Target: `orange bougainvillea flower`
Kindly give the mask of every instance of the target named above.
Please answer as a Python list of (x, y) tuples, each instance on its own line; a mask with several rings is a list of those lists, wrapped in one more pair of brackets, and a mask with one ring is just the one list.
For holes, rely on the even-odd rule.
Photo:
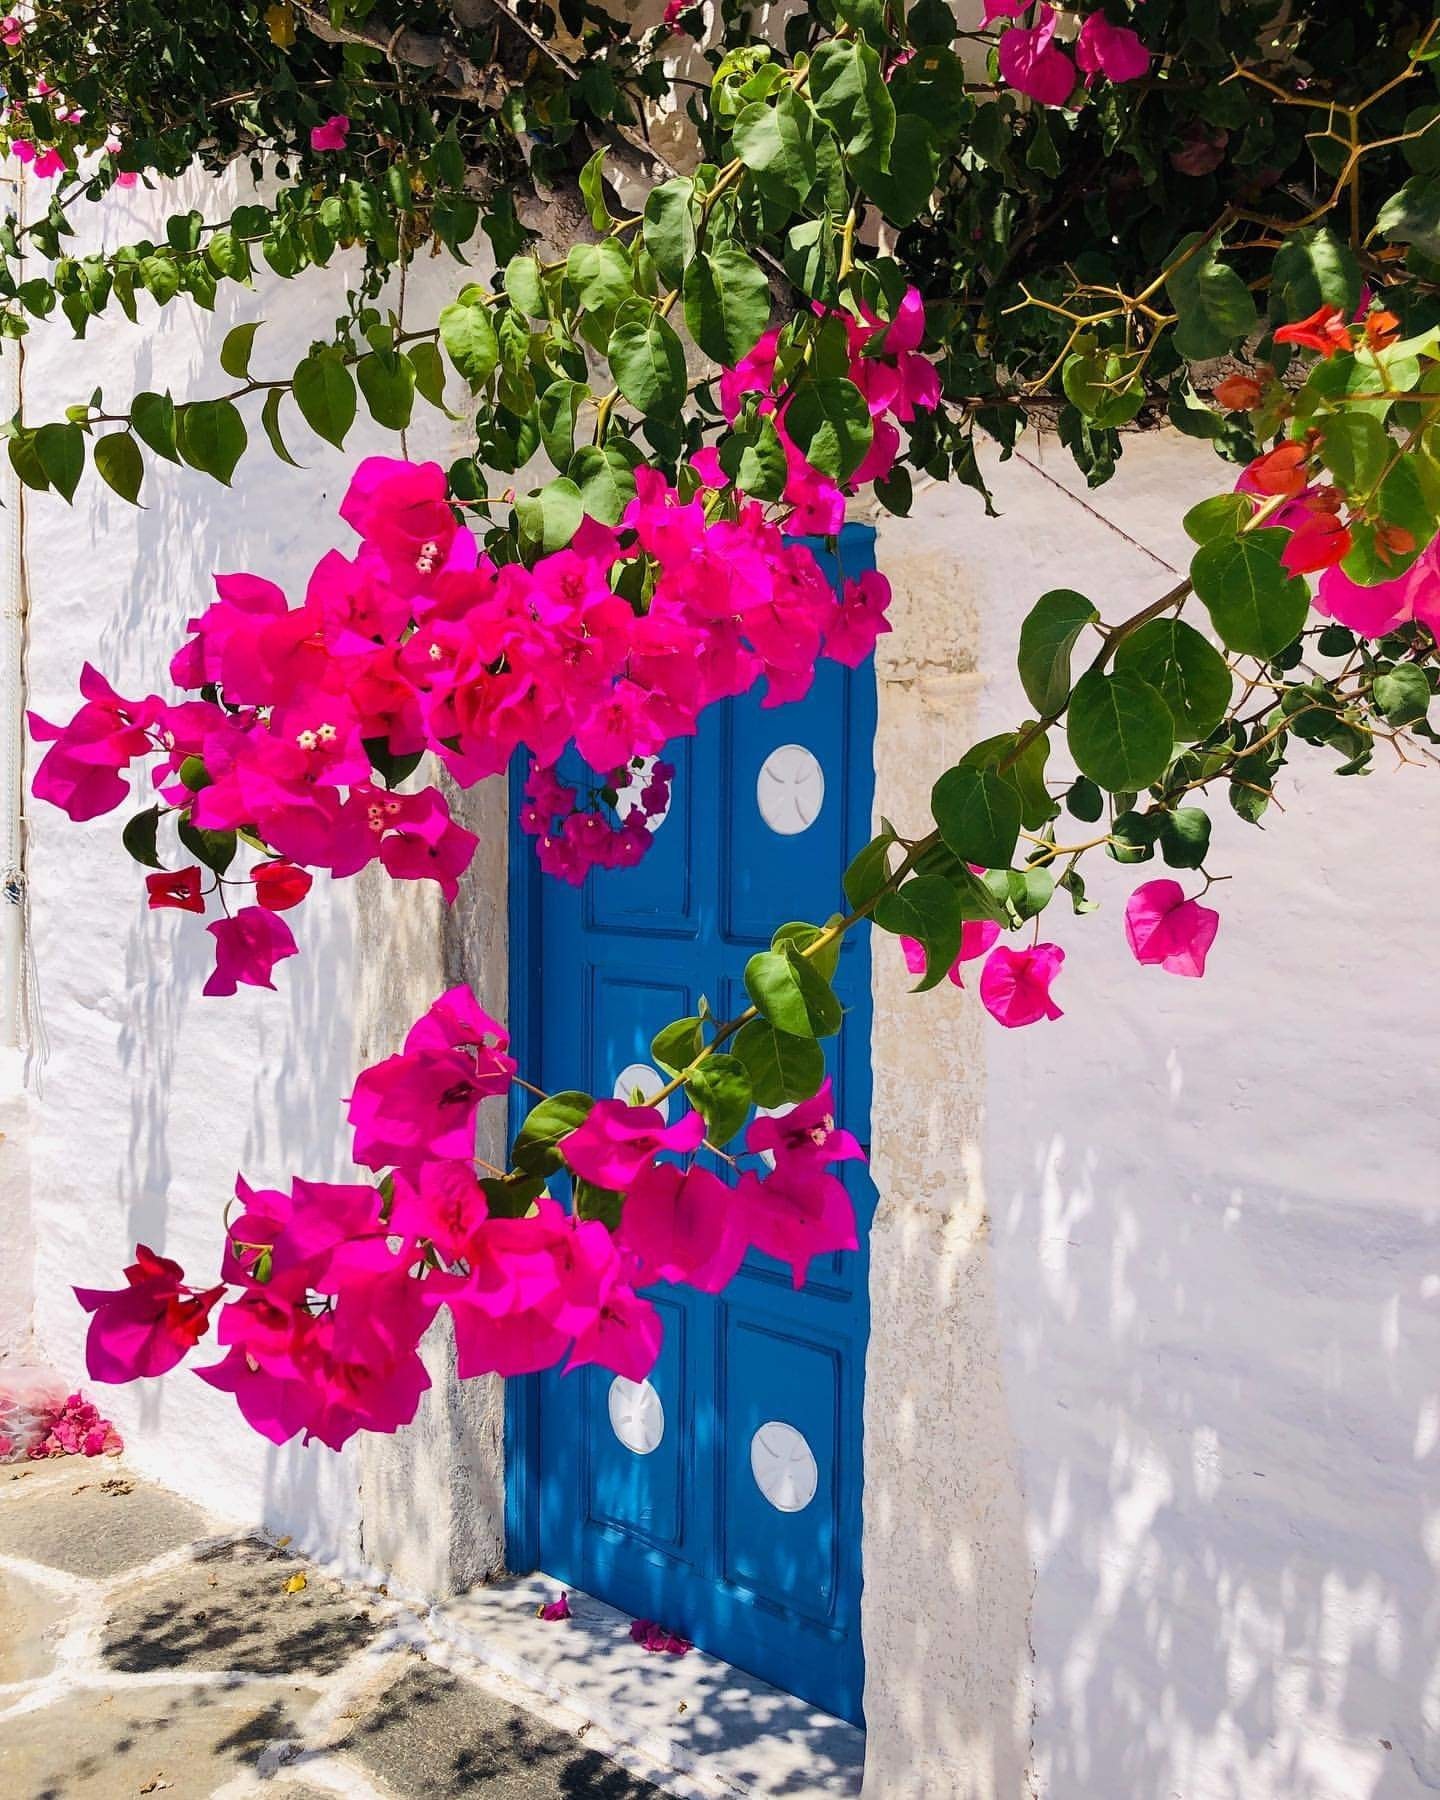
[(1296, 497), (1305, 490), (1307, 483), (1305, 465), (1308, 455), (1307, 445), (1297, 442), (1287, 442), (1255, 459), (1248, 467), (1247, 474), (1251, 477), (1256, 491), (1266, 496)]
[(1339, 306), (1323, 305), (1305, 319), (1277, 328), (1273, 335), (1276, 343), (1293, 343), (1316, 351), (1322, 356), (1327, 358), (1338, 350), (1349, 350), (1353, 348), (1353, 340), (1344, 320), (1342, 310)]
[(1352, 534), (1336, 513), (1326, 509), (1319, 509), (1311, 512), (1302, 524), (1293, 531), (1282, 554), (1283, 565), (1291, 575), (1301, 575), (1336, 566), (1350, 551), (1353, 544)]
[(1365, 341), (1372, 350), (1387, 350), (1400, 334), (1400, 322), (1392, 312), (1373, 312), (1365, 314)]
[(1386, 522), (1376, 524), (1374, 535), (1374, 546), (1378, 560), (1387, 565), (1403, 556), (1408, 556), (1415, 548), (1415, 539), (1412, 533), (1401, 526)]
[(1233, 374), (1220, 381), (1212, 391), (1216, 402), (1226, 410), (1233, 412), (1247, 412), (1255, 409), (1261, 402), (1263, 391), (1259, 382), (1251, 376), (1240, 374)]

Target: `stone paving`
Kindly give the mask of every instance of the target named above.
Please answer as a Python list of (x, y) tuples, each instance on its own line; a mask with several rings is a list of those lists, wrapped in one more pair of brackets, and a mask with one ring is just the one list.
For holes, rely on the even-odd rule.
[[(219, 1533), (198, 1509), (104, 1460), (65, 1460), (0, 1469), (0, 1795), (6, 1800), (118, 1800), (154, 1795), (169, 1800), (451, 1800), (660, 1800), (660, 1789), (595, 1748), (589, 1725), (497, 1674), (462, 1663), (428, 1636), (417, 1616), (379, 1592), (349, 1587), (254, 1533)], [(669, 1792), (695, 1794), (696, 1788), (667, 1779)]]

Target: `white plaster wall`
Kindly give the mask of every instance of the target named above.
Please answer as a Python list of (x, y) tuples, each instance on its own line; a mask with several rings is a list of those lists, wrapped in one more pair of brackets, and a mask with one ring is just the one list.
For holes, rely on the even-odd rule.
[[(35, 801), (29, 803), (29, 865), (40, 1010), (50, 1049), (30, 1106), (37, 1336), (40, 1353), (70, 1380), (82, 1378), (85, 1321), (68, 1284), (113, 1285), (137, 1238), (179, 1259), (196, 1280), (215, 1271), (223, 1208), (238, 1169), (257, 1182), (349, 1175), (342, 1107), (359, 1061), (355, 884), (318, 885), (292, 920), (302, 955), (278, 966), (275, 993), (244, 989), (231, 999), (201, 997), (213, 943), (193, 917), (146, 913), (142, 874), (118, 842), (125, 811), (81, 827)], [(30, 705), (52, 720), (71, 714), (81, 662), (90, 656), (126, 695), (167, 689), (166, 665), (187, 617), (208, 603), (212, 571), (245, 568), (278, 580), (295, 598), (323, 550), (355, 541), (335, 512), (351, 467), (368, 450), (398, 447), (361, 416), (342, 455), (315, 439), (287, 404), (285, 435), (304, 472), (282, 466), (264, 443), (254, 399), (244, 402), (253, 437), (232, 489), (148, 456), (142, 511), (121, 502), (88, 471), (71, 510), (53, 495), (27, 497), (30, 604)], [(274, 1449), (247, 1428), (231, 1402), (183, 1369), (162, 1380), (95, 1394), (114, 1416), (136, 1465), (236, 1519), (265, 1521), (320, 1554), (352, 1559), (359, 1553), (358, 1457), (318, 1447)], [(260, 270), (253, 293), (225, 286), (214, 316), (178, 300), (161, 312), (143, 295), (137, 327), (117, 313), (77, 346), (62, 320), (37, 328), (25, 346), (25, 413), (33, 421), (56, 417), (98, 384), (117, 411), (141, 387), (194, 398), (233, 386), (216, 362), (224, 333), (239, 320), (266, 319), (255, 341), (254, 373), (287, 373), (341, 310), (346, 271), (339, 265), (285, 284)], [(238, 181), (181, 183), (108, 201), (98, 224), (111, 244), (162, 233), (165, 213), (195, 203), (212, 219), (244, 197)], [(410, 281), (410, 303), (431, 315), (464, 277), (449, 259), (422, 262)], [(450, 422), (418, 400), (410, 454), (452, 456)], [(407, 973), (398, 959), (389, 970), (398, 987)]]
[[(1440, 977), (1432, 947), (1440, 857), (1440, 769), (1379, 767), (1367, 780), (1336, 780), (1325, 753), (1297, 745), (1282, 799), (1261, 832), (1238, 822), (1221, 797), (1211, 867), (1234, 878), (1211, 892), (1224, 920), (1203, 982), (1137, 966), (1123, 943), (1123, 898), (1164, 867), (1097, 864), (1090, 888), (1103, 910), (1082, 920), (1053, 905), (1043, 927), (1070, 955), (1056, 992), (1066, 1019), (1010, 1033), (978, 1019), (979, 1002), (948, 987), (909, 1002), (910, 1064), (933, 1084), (889, 1134), (877, 1107), (877, 1157), (902, 1158), (906, 1135), (952, 1143), (952, 1221), (986, 1210), (1007, 1408), (986, 1450), (962, 1429), (956, 1486), (939, 1492), (951, 1529), (935, 1588), (950, 1597), (951, 1573), (1004, 1562), (1012, 1523), (1004, 1504), (977, 1523), (964, 1493), (992, 1488), (1010, 1429), (1018, 1441), (1025, 1536), (1034, 1573), (1034, 1782), (1055, 1800), (1395, 1800), (1440, 1789), (1440, 1269), (1435, 1070), (1440, 1057)], [(884, 525), (879, 555), (903, 593), (942, 592), (961, 636), (899, 671), (925, 695), (932, 764), (1026, 715), (1012, 660), (1017, 622), (1045, 587), (1075, 585), (1119, 619), (1174, 580), (1138, 546), (1184, 570), (1183, 508), (1225, 482), (1208, 450), (1169, 435), (1130, 448), (1114, 483), (1090, 494), (1054, 445), (993, 471), (1002, 520), (986, 521), (973, 495), (927, 492), (911, 522)], [(904, 1694), (913, 1722), (984, 1711), (965, 1685), (978, 1666), (995, 1716), (1007, 1718), (1016, 1683), (1002, 1653), (956, 1670), (937, 1629), (939, 1686)], [(931, 1394), (936, 1362), (954, 1370), (957, 1414), (967, 1371), (984, 1361), (985, 1306), (969, 1295), (923, 1358), (913, 1333), (912, 1390)], [(936, 1765), (931, 1783), (874, 1790), (943, 1797), (971, 1789)], [(1027, 1570), (1008, 1564), (1009, 1584), (985, 1616), (1002, 1623)], [(994, 1393), (982, 1380), (973, 1405), (995, 1421)], [(923, 779), (912, 779), (907, 817), (924, 807)]]

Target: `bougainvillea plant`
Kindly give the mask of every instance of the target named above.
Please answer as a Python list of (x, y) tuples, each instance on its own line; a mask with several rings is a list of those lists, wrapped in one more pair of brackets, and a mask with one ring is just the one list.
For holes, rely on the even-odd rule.
[[(521, 821), (552, 879), (640, 862), (668, 799), (666, 745), (695, 730), (707, 706), (758, 685), (768, 706), (803, 695), (822, 656), (858, 665), (889, 625), (883, 575), (830, 587), (800, 536), (833, 537), (857, 495), (905, 515), (915, 472), (981, 488), (976, 433), (1008, 451), (1026, 426), (1054, 430), (1093, 483), (1111, 473), (1127, 432), (1166, 421), (1217, 450), (1216, 492), (1188, 512), (1189, 574), (1125, 619), (1067, 588), (1035, 598), (1016, 647), (1029, 713), (941, 774), (923, 835), (883, 828), (845, 872), (832, 917), (783, 923), (746, 969), (743, 1012), (654, 1022), (662, 1093), (631, 1101), (531, 1089), (501, 1026), (461, 987), (441, 996), (348, 1099), (357, 1181), (236, 1192), (211, 1286), (142, 1245), (120, 1288), (82, 1291), (97, 1379), (161, 1374), (213, 1337), (201, 1374), (274, 1441), (396, 1429), (428, 1385), (417, 1347), (440, 1307), (451, 1314), (461, 1375), (599, 1364), (639, 1380), (659, 1353), (658, 1282), (721, 1290), (753, 1249), (793, 1270), (857, 1240), (838, 1166), (861, 1151), (834, 1113), (821, 1042), (843, 1026), (832, 980), (842, 937), (864, 921), (895, 937), (920, 989), (971, 984), (992, 1019), (1017, 1030), (1061, 1017), (1065, 953), (1043, 915), (1086, 912), (1085, 859), (1155, 862), (1113, 929), (1147, 971), (1200, 978), (1217, 944), (1209, 802), (1259, 822), (1292, 755), (1360, 777), (1378, 753), (1429, 761), (1440, 595), (1440, 39), (1419, 7), (1110, 1), (1078, 11), (992, 0), (973, 29), (938, 0), (824, 0), (766, 39), (741, 5), (675, 5), (638, 33), (587, 0), (512, 8), (502, 0), (345, 0), (102, 8), (60, 2), (4, 19), (8, 145), (46, 201), (0, 231), (0, 333), (17, 338), (58, 307), (77, 335), (111, 307), (213, 303), (220, 282), (249, 282), (257, 257), (287, 280), (349, 252), (347, 310), (293, 371), (258, 374), (264, 327), (237, 326), (219, 353), (228, 392), (81, 399), (61, 421), (11, 420), (8, 454), (25, 484), (72, 499), (87, 465), (126, 499), (141, 494), (148, 454), (232, 481), (255, 426), (283, 458), (288, 409), (341, 446), (360, 407), (402, 435), (414, 409), (468, 387), (476, 443), (447, 470), (394, 455), (360, 464), (341, 509), (360, 546), (327, 554), (293, 604), (261, 571), (226, 574), (175, 644), (168, 697), (123, 698), (89, 666), (70, 722), (37, 721), (37, 794), (80, 820), (119, 808), (152, 905), (204, 916), (216, 950), (207, 995), (273, 983), (315, 873), (435, 880), (451, 898), (475, 848), (433, 772), (464, 788), (529, 757)], [(111, 190), (249, 159), (259, 185), (224, 218), (174, 211), (164, 239), (71, 256), (72, 215)], [(403, 268), (438, 249), (469, 266), (437, 319), (406, 314)], [(503, 1167), (476, 1159), (476, 1116), (532, 1093)], [(689, 1108), (668, 1124), (655, 1102), (682, 1091)]]

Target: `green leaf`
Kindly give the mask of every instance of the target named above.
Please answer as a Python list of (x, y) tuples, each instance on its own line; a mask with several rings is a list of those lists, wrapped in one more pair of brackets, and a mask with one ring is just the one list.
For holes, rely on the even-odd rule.
[(273, 451), (283, 461), (293, 467), (301, 467), (288, 450), (281, 435), (279, 421), (280, 408), (284, 390), (276, 387), (268, 392), (262, 410), (262, 426)]
[(567, 475), (577, 486), (584, 512), (603, 524), (618, 525), (635, 492), (635, 480), (632, 463), (618, 446), (610, 445), (603, 449), (591, 444), (579, 450), (569, 464)]
[(1412, 663), (1402, 663), (1375, 678), (1372, 691), (1375, 703), (1390, 725), (1397, 727), (1408, 725), (1426, 717), (1431, 701), (1431, 691), (1423, 669)]
[(913, 223), (925, 211), (936, 184), (941, 159), (939, 147), (930, 125), (913, 113), (902, 110), (897, 117), (895, 134), (886, 163), (882, 166), (866, 154), (854, 157), (854, 170), (866, 195), (875, 202), (890, 225), (901, 226)]
[(614, 222), (604, 197), (603, 186), (603, 168), (606, 152), (602, 145), (586, 162), (579, 175), (578, 182), (582, 197), (585, 201), (592, 224), (597, 232), (607, 232)]
[(651, 1056), (656, 1065), (672, 1075), (678, 1074), (692, 1062), (699, 1053), (703, 1044), (700, 1018), (696, 1015), (674, 1021), (660, 1030), (651, 1041)]
[(176, 410), (170, 393), (161, 394), (145, 391), (135, 395), (130, 408), (131, 425), (137, 435), (156, 454), (178, 464), (181, 460), (177, 444)]
[(939, 875), (916, 875), (895, 891), (881, 895), (871, 917), (881, 930), (920, 941), (926, 952), (926, 972), (914, 991), (922, 992), (934, 987), (946, 975), (959, 952), (963, 922), (960, 900), (951, 884)]
[(961, 757), (958, 767), (996, 771), (1017, 792), (1021, 807), (1021, 822), (1026, 830), (1038, 830), (1059, 812), (1058, 806), (1049, 793), (1044, 776), (1050, 748), (1048, 730), (1030, 738), (1023, 750), (1016, 752), (1021, 736), (1028, 736), (1037, 721), (1025, 721), (1018, 731), (999, 734), (974, 745)]
[(237, 380), (247, 380), (255, 335), (262, 321), (257, 320), (240, 324), (230, 330), (223, 341), (219, 358), (222, 369)]
[(678, 415), (686, 390), (686, 368), (683, 348), (677, 334), (665, 319), (653, 313), (644, 318), (628, 320), (617, 326), (609, 341), (608, 362), (616, 384), (623, 397), (647, 418), (672, 419)]
[(102, 437), (94, 444), (93, 455), (96, 469), (108, 485), (125, 500), (136, 503), (144, 473), (143, 457), (131, 433), (122, 431)]
[(752, 349), (768, 325), (771, 307), (770, 287), (764, 273), (744, 249), (732, 243), (725, 243), (693, 260), (685, 270), (683, 294), (686, 324), (693, 339), (705, 355), (727, 367), (734, 367)]
[[(807, 921), (789, 921), (778, 927), (772, 935), (771, 949), (782, 950), (792, 944), (797, 952), (807, 952), (823, 936), (828, 927), (821, 927)], [(829, 940), (819, 951), (812, 951), (808, 959), (827, 981), (832, 980), (837, 969), (842, 945), (841, 937), (837, 936)], [(828, 923), (838, 922), (838, 916)]]
[(868, 157), (881, 169), (889, 167), (890, 149), (895, 136), (896, 116), (894, 104), (884, 79), (880, 59), (873, 47), (853, 40), (831, 39), (819, 44), (809, 63), (809, 90), (816, 112), (834, 131), (846, 155)]
[(485, 384), (493, 373), (499, 359), (498, 338), (487, 307), (480, 301), (470, 302), (461, 300), (444, 307), (439, 316), (440, 339), (453, 364), (474, 390)]
[(515, 509), (523, 535), (547, 554), (563, 548), (578, 529), (584, 509), (579, 488), (568, 477), (559, 477), (536, 492), (516, 500)]
[(1071, 815), (1082, 822), (1093, 823), (1101, 819), (1104, 809), (1104, 797), (1099, 787), (1087, 777), (1079, 776), (1067, 791), (1065, 805)]
[(1211, 821), (1209, 815), (1199, 808), (1182, 807), (1162, 816), (1158, 839), (1162, 855), (1167, 865), (1178, 868), (1195, 869), (1202, 867), (1209, 849), (1211, 837)]
[(357, 406), (354, 378), (338, 352), (327, 350), (310, 354), (296, 369), (293, 381), (294, 398), (306, 422), (319, 436), (339, 448), (355, 418)]
[(839, 481), (847, 479), (859, 465), (869, 449), (874, 429), (865, 398), (851, 381), (843, 377), (824, 377), (800, 382), (784, 415), (787, 432), (813, 467)]
[(248, 441), (245, 425), (238, 410), (230, 400), (199, 401), (185, 406), (177, 415), (177, 432), (179, 448), (185, 462), (195, 469), (211, 475), (227, 486)]
[(744, 976), (747, 992), (760, 1014), (778, 1030), (809, 1037), (833, 1035), (839, 1028), (843, 1012), (827, 980), (802, 957), (787, 950), (758, 952), (747, 963)]
[[(1219, 243), (1213, 240), (1187, 258), (1168, 278), (1166, 289), (1179, 320), (1173, 336), (1176, 348), (1190, 361), (1202, 361), (1225, 353), (1254, 329), (1256, 322), (1255, 302), (1240, 272), (1219, 260)], [(1201, 241), (1200, 234), (1190, 234), (1177, 245), (1166, 263), (1171, 263)]]
[(1061, 712), (1071, 688), (1071, 657), (1075, 644), (1086, 626), (1099, 620), (1099, 612), (1086, 597), (1069, 589), (1057, 589), (1043, 594), (1024, 620), (1020, 629), (1018, 663), (1022, 685), (1033, 706), (1044, 716), (1054, 717)]
[(233, 860), (237, 846), (237, 834), (234, 830), (212, 831), (196, 827), (187, 816), (181, 816), (176, 823), (180, 842), (198, 861), (218, 875), (223, 875)]
[(716, 1053), (707, 1058), (685, 1084), (685, 1091), (692, 1105), (705, 1118), (706, 1136), (712, 1146), (721, 1147), (737, 1134), (748, 1117), (753, 1098), (752, 1078), (745, 1062), (734, 1054)]
[(1232, 651), (1269, 659), (1288, 646), (1302, 628), (1309, 609), (1309, 591), (1303, 580), (1289, 576), (1280, 561), (1289, 533), (1268, 528), (1248, 532), (1234, 539), (1209, 543), (1198, 550), (1191, 564), (1191, 578), (1221, 640)]
[(485, 1195), (489, 1218), (522, 1218), (528, 1214), (534, 1201), (545, 1191), (544, 1176), (519, 1173), (498, 1177), (482, 1177), (479, 1184)]
[(730, 433), (719, 444), (719, 455), (722, 468), (745, 494), (761, 500), (777, 500), (782, 496), (788, 477), (788, 466), (783, 445), (770, 418), (759, 415), (749, 429)]
[(800, 1101), (816, 1093), (825, 1078), (824, 1052), (814, 1038), (784, 1033), (762, 1018), (744, 1024), (731, 1043), (732, 1054), (748, 1069), (755, 1103), (769, 1108)]
[(556, 468), (562, 470), (567, 467), (574, 453), (574, 435), (576, 415), (582, 402), (588, 397), (589, 389), (583, 382), (560, 379), (552, 383), (539, 397), (537, 410), (542, 443), (548, 458)]
[(1374, 228), (1379, 234), (1394, 241), (1412, 244), (1430, 258), (1440, 257), (1440, 172), (1413, 175), (1380, 209)]
[(1006, 868), (1012, 860), (1022, 821), (1022, 801), (1013, 783), (992, 769), (961, 766), (946, 771), (936, 782), (931, 793), (931, 809), (946, 847), (961, 861), (989, 868)]
[(628, 251), (615, 240), (607, 240), (599, 244), (583, 244), (572, 247), (567, 262), (567, 277), (577, 293), (582, 308), (589, 312), (609, 315), (634, 294), (634, 270)]
[(1068, 713), (1068, 739), (1071, 753), (1081, 772), (1111, 792), (1136, 792), (1159, 780), (1168, 765), (1174, 745), (1174, 723), (1168, 706), (1154, 687), (1133, 673), (1120, 671), (1110, 675), (1090, 670), (1076, 683)]
[(167, 254), (151, 254), (141, 258), (137, 266), (137, 272), (142, 285), (157, 301), (163, 307), (179, 291), (179, 270), (173, 257)]
[(1209, 497), (1188, 510), (1182, 520), (1184, 530), (1195, 544), (1205, 544), (1221, 538), (1233, 538), (1254, 513), (1254, 506), (1247, 496), (1236, 492)]
[(445, 367), (437, 345), (427, 340), (419, 340), (409, 346), (404, 354), (410, 364), (416, 390), (433, 406), (442, 411), (447, 410), (445, 400)]
[(407, 358), (392, 351), (366, 355), (356, 364), (356, 378), (371, 415), (378, 424), (391, 430), (402, 430), (409, 424), (413, 408), (415, 381), (413, 368)]
[(42, 425), (35, 433), (35, 449), (40, 465), (53, 488), (61, 494), (67, 502), (71, 502), (84, 467), (85, 457), (85, 435), (76, 423)]
[(516, 309), (531, 318), (545, 318), (549, 312), (538, 257), (529, 253), (523, 253), (512, 258), (505, 268), (503, 282), (505, 292)]
[(583, 1123), (594, 1105), (593, 1097), (580, 1091), (566, 1090), (551, 1095), (532, 1108), (523, 1123), (512, 1146), (511, 1157), (517, 1168), (530, 1174), (547, 1174), (561, 1167), (561, 1157), (557, 1147), (561, 1140)]
[(1276, 324), (1306, 318), (1324, 305), (1339, 306), (1349, 318), (1358, 307), (1363, 279), (1356, 259), (1348, 245), (1326, 226), (1316, 226), (1288, 232), (1273, 261), (1269, 307), (1270, 317)]
[(1370, 414), (1355, 412), (1344, 412), (1324, 417), (1322, 424), (1322, 459), (1346, 494), (1359, 498), (1369, 493), (1382, 475), (1394, 447), (1384, 425)]
[(843, 879), (843, 890), (851, 907), (856, 910), (866, 905), (887, 885), (890, 876), (889, 852), (896, 840), (893, 831), (886, 829), (858, 852), (846, 869)]
[(675, 177), (654, 188), (647, 197), (642, 220), (643, 242), (661, 278), (672, 287), (680, 285), (686, 266), (694, 255), (696, 247), (696, 230), (693, 213), (694, 183), (687, 177)]
[(137, 862), (154, 869), (160, 869), (164, 867), (157, 854), (157, 829), (161, 814), (159, 805), (154, 805), (131, 817), (122, 831), (122, 845)]
[(788, 84), (776, 102), (755, 101), (741, 109), (732, 128), (734, 153), (751, 170), (761, 191), (798, 208), (816, 181), (817, 171), (814, 137), (814, 114), (808, 102)]
[(1062, 372), (1062, 385), (1067, 396), (1087, 420), (1100, 428), (1113, 428), (1127, 423), (1137, 415), (1145, 400), (1144, 384), (1136, 371), (1136, 358), (1105, 349), (1076, 351), (1066, 359)]
[(1226, 660), (1201, 633), (1180, 619), (1166, 617), (1150, 621), (1122, 640), (1116, 653), (1115, 667), (1136, 675), (1160, 693), (1171, 713), (1177, 739), (1188, 742), (1208, 736), (1228, 711), (1233, 683)]

